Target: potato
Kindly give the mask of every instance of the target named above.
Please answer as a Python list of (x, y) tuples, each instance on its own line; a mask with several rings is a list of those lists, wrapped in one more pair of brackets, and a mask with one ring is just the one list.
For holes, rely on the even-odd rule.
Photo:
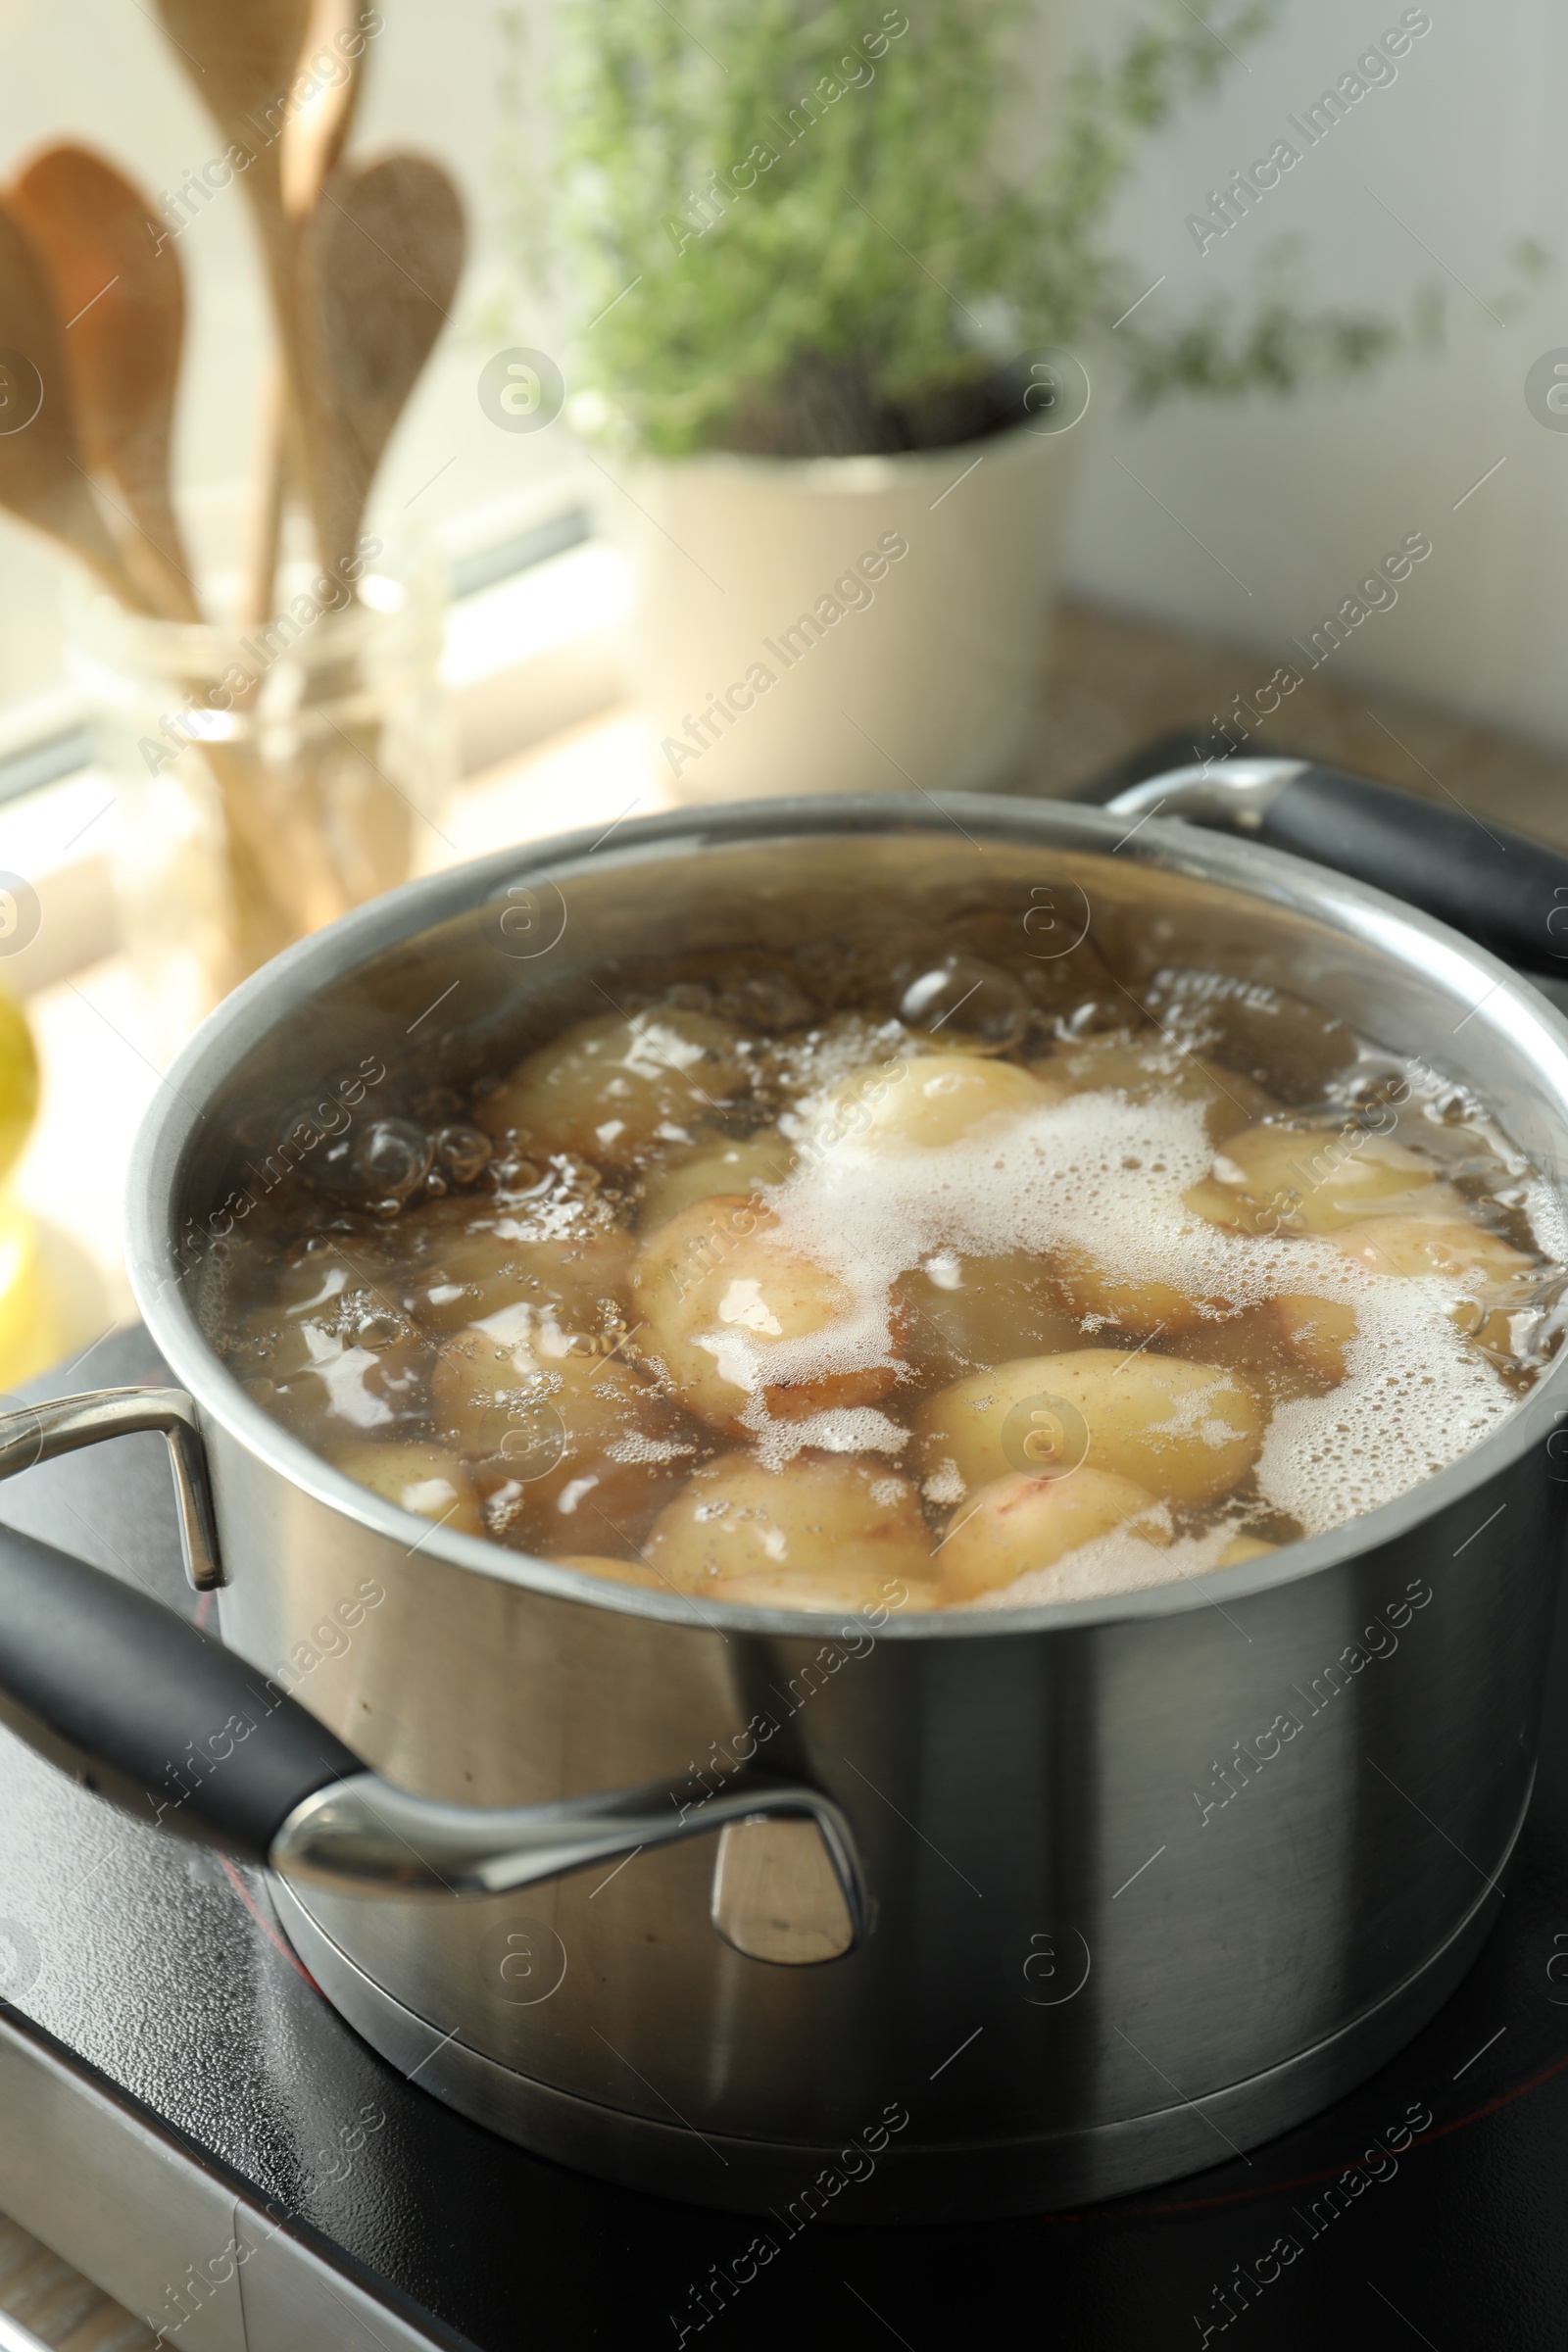
[(874, 1571), (857, 1571), (847, 1568), (817, 1577), (802, 1572), (779, 1570), (722, 1578), (710, 1588), (710, 1598), (757, 1606), (896, 1614), (926, 1611), (941, 1605), (937, 1587), (926, 1581), (914, 1583)]
[(474, 1464), (473, 1476), (482, 1493), (481, 1510), (489, 1536), (513, 1549), (547, 1559), (564, 1556), (571, 1544), (640, 1544), (658, 1513), (680, 1491), (702, 1449), (682, 1444), (672, 1449), (677, 1457), (651, 1462), (618, 1460), (612, 1447), (608, 1453), (578, 1452), (570, 1465), (575, 1473), (567, 1478), (530, 1481), (508, 1475), (504, 1456)]
[(930, 1540), (914, 1490), (908, 1480), (876, 1460), (808, 1450), (780, 1470), (769, 1470), (748, 1452), (731, 1453), (696, 1472), (685, 1489), (659, 1516), (643, 1552), (648, 1564), (682, 1591), (758, 1598), (757, 1580), (791, 1579), (815, 1606), (859, 1606), (896, 1595), (899, 1586), (929, 1592), (933, 1576)]
[(553, 1324), (540, 1325), (523, 1308), (494, 1320), (506, 1333), (475, 1326), (445, 1346), (431, 1378), (436, 1424), (447, 1443), (476, 1466), (491, 1533), (543, 1547), (567, 1542), (574, 1530), (599, 1544), (611, 1533), (630, 1542), (689, 1467), (697, 1447), (680, 1414), (618, 1358)]
[(1349, 1300), (1290, 1293), (1278, 1295), (1269, 1301), (1270, 1311), (1283, 1338), (1300, 1359), (1323, 1378), (1337, 1383), (1346, 1376), (1348, 1348), (1355, 1336), (1358, 1322), (1353, 1304)]
[(956, 1605), (1009, 1585), (1031, 1571), (1053, 1565), (1065, 1554), (1122, 1525), (1146, 1521), (1138, 1531), (1156, 1544), (1168, 1544), (1169, 1534), (1154, 1496), (1136, 1483), (1112, 1472), (1082, 1466), (1063, 1478), (1040, 1478), (1014, 1473), (996, 1480), (960, 1506), (936, 1555), (941, 1574), (939, 1592), (942, 1605)]
[(507, 1417), (496, 1405), (524, 1394), (618, 1396), (632, 1387), (640, 1396), (644, 1391), (621, 1357), (610, 1354), (607, 1344), (595, 1336), (575, 1332), (525, 1305), (517, 1305), (461, 1331), (442, 1344), (430, 1381), (434, 1412), (449, 1442), (472, 1459), (494, 1452), (491, 1424), (504, 1435)]
[(329, 1459), (349, 1477), (414, 1514), (476, 1536), (486, 1533), (478, 1500), (467, 1467), (457, 1455), (438, 1446), (420, 1443), (372, 1443), (334, 1448)]
[(571, 1152), (609, 1169), (629, 1166), (665, 1130), (673, 1128), (686, 1138), (710, 1120), (715, 1107), (745, 1090), (750, 1067), (737, 1029), (708, 1013), (657, 1006), (629, 1017), (613, 1012), (578, 1024), (528, 1057), (477, 1108), (478, 1123), (491, 1135), (519, 1131), (543, 1152)]
[(1492, 1231), (1466, 1220), (1432, 1221), (1390, 1218), (1335, 1233), (1334, 1244), (1377, 1275), (1446, 1277), (1470, 1295), (1449, 1308), (1450, 1319), (1487, 1354), (1507, 1368), (1519, 1354), (1511, 1318), (1535, 1302), (1533, 1296), (1541, 1270), (1534, 1261)]
[(907, 1313), (905, 1357), (921, 1382), (942, 1381), (1026, 1353), (1055, 1352), (1073, 1348), (1080, 1333), (1045, 1260), (1022, 1250), (987, 1256), (966, 1256), (945, 1250), (899, 1277), (898, 1289)]
[(1205, 1127), (1210, 1140), (1216, 1144), (1262, 1119), (1270, 1107), (1269, 1099), (1252, 1079), (1181, 1052), (1156, 1036), (1133, 1037), (1123, 1035), (1091, 1040), (1061, 1048), (1049, 1058), (1031, 1066), (1036, 1075), (1072, 1093), (1115, 1090), (1140, 1102), (1170, 1096), (1205, 1105)]
[(1042, 1109), (1063, 1099), (1063, 1091), (1014, 1064), (956, 1051), (906, 1056), (890, 1073), (880, 1065), (855, 1073), (835, 1086), (809, 1113), (810, 1134), (824, 1146), (845, 1141), (868, 1151), (938, 1149), (964, 1138), (984, 1121)]
[(1436, 1220), (1402, 1217), (1378, 1218), (1375, 1222), (1345, 1226), (1332, 1235), (1333, 1245), (1374, 1274), (1406, 1277), (1445, 1277), (1486, 1297), (1495, 1285), (1532, 1274), (1536, 1270), (1531, 1259), (1494, 1232), (1465, 1219)]
[(1245, 1376), (1233, 1370), (1183, 1361), (1152, 1352), (1090, 1348), (1068, 1354), (1021, 1359), (956, 1384), (922, 1402), (913, 1416), (923, 1469), (930, 1475), (951, 1461), (969, 1489), (985, 1487), (1008, 1472), (1066, 1475), (1085, 1463), (1133, 1481), (1162, 1500), (1199, 1505), (1223, 1497), (1251, 1465), (1261, 1443), (1264, 1416), (1256, 1395)]
[(640, 1231), (647, 1233), (692, 1203), (720, 1194), (749, 1194), (759, 1187), (782, 1182), (794, 1165), (794, 1148), (771, 1126), (740, 1142), (710, 1135), (689, 1149), (672, 1150), (648, 1171), (639, 1221)]
[(293, 1245), (277, 1261), (246, 1264), (242, 1259), (236, 1271), (245, 1291), (235, 1298), (234, 1327), (257, 1332), (275, 1332), (285, 1323), (309, 1322), (342, 1332), (346, 1318), (357, 1321), (371, 1311), (395, 1306), (394, 1259), (388, 1249), (389, 1231), (311, 1238), (310, 1243)]
[[(1377, 1276), (1400, 1278), (1444, 1277), (1472, 1294), (1449, 1310), (1451, 1319), (1487, 1352), (1506, 1360), (1514, 1354), (1508, 1316), (1529, 1302), (1525, 1294), (1538, 1270), (1532, 1260), (1495, 1234), (1464, 1218), (1380, 1215), (1359, 1225), (1343, 1226), (1327, 1236), (1334, 1247)], [(1303, 1294), (1283, 1294), (1269, 1302), (1280, 1329), (1301, 1359), (1334, 1381), (1345, 1377), (1348, 1348), (1358, 1324), (1350, 1301)]]
[[(311, 1320), (329, 1316), (344, 1300), (345, 1295), (365, 1286), (362, 1279), (343, 1252), (329, 1245), (291, 1254), (276, 1270), (272, 1291), (273, 1305), (269, 1319)], [(358, 1239), (349, 1246), (355, 1260), (361, 1255)], [(382, 1271), (378, 1264), (371, 1272), (372, 1280)]]
[(1245, 1307), (1215, 1322), (1203, 1322), (1185, 1333), (1173, 1334), (1162, 1345), (1162, 1351), (1189, 1361), (1229, 1368), (1243, 1373), (1270, 1411), (1283, 1402), (1323, 1394), (1324, 1385), (1339, 1378), (1337, 1371), (1320, 1372), (1293, 1348), (1269, 1298)]
[(744, 1409), (760, 1393), (772, 1416), (797, 1419), (828, 1407), (873, 1404), (894, 1385), (904, 1323), (896, 1300), (886, 1335), (886, 1361), (769, 1379), (768, 1355), (786, 1344), (823, 1333), (856, 1311), (857, 1303), (846, 1283), (819, 1263), (769, 1239), (778, 1219), (757, 1197), (720, 1195), (697, 1201), (658, 1228), (644, 1244), (636, 1262), (632, 1293), (644, 1322), (639, 1345), (663, 1368), (685, 1404), (720, 1429), (739, 1430)]
[[(1413, 1197), (1435, 1185), (1439, 1170), (1433, 1161), (1377, 1133), (1264, 1124), (1231, 1136), (1215, 1158), (1211, 1177), (1189, 1190), (1184, 1198), (1188, 1206), (1206, 1219), (1241, 1231), (1328, 1233), (1375, 1215), (1410, 1213)], [(1461, 1203), (1449, 1188), (1444, 1187), (1432, 1205), (1438, 1214), (1452, 1213)], [(1415, 1214), (1432, 1213), (1417, 1205)]]
[[(1540, 1330), (1541, 1303), (1533, 1286), (1520, 1285), (1520, 1291), (1488, 1304), (1476, 1299), (1460, 1299), (1448, 1310), (1449, 1320), (1507, 1375), (1518, 1375), (1523, 1360), (1536, 1343)], [(1526, 1319), (1522, 1327), (1514, 1319), (1523, 1313)]]
[(1125, 1330), (1143, 1335), (1186, 1332), (1212, 1318), (1212, 1310), (1224, 1311), (1224, 1300), (1202, 1300), (1161, 1280), (1113, 1271), (1105, 1261), (1085, 1250), (1063, 1250), (1054, 1258), (1054, 1268), (1064, 1299), (1078, 1315), (1099, 1315)]
[(670, 1589), (666, 1582), (640, 1561), (628, 1560), (598, 1554), (554, 1554), (552, 1563), (641, 1587), (666, 1591)]
[(1216, 1566), (1226, 1566), (1240, 1564), (1253, 1558), (1271, 1554), (1281, 1547), (1275, 1544), (1254, 1537), (1243, 1534), (1233, 1538), (1220, 1554)]
[(585, 1219), (563, 1235), (545, 1237), (509, 1213), (466, 1200), (440, 1200), (403, 1220), (396, 1238), (402, 1251), (397, 1290), (402, 1304), (423, 1326), (447, 1331), (479, 1322), (500, 1309), (525, 1300), (567, 1327), (584, 1332), (600, 1329), (629, 1302), (629, 1281), (635, 1246), (629, 1234), (608, 1222)]
[(369, 1312), (357, 1318), (335, 1301), (329, 1310), (342, 1328), (303, 1316), (281, 1324), (268, 1321), (260, 1309), (237, 1318), (228, 1352), (230, 1367), (257, 1399), (309, 1442), (328, 1448), (336, 1441), (352, 1442), (355, 1433), (391, 1428), (421, 1396), (430, 1353), (425, 1344), (395, 1312), (378, 1310), (368, 1299)]

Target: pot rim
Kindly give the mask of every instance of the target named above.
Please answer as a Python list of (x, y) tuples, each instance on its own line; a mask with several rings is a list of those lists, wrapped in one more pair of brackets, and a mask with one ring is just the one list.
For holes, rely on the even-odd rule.
[(1064, 441), (1088, 413), (1088, 406), (1072, 425), (1048, 433), (1021, 423), (963, 442), (917, 450), (834, 456), (781, 457), (716, 450), (676, 457), (639, 452), (631, 465), (663, 474), (686, 472), (719, 480), (731, 478), (812, 494), (869, 497), (900, 489), (923, 487), (945, 475), (970, 452), (978, 452), (973, 464), (993, 453), (1011, 462), (1029, 457), (1031, 444)]
[(1549, 1081), (1568, 1137), (1568, 1021), (1508, 965), (1442, 924), (1388, 895), (1296, 857), (1168, 819), (1150, 818), (1128, 835), (1119, 816), (1076, 803), (956, 794), (807, 796), (714, 804), (649, 816), (620, 826), (607, 855), (588, 828), (511, 847), (388, 892), (291, 947), (239, 986), (201, 1025), (173, 1062), (138, 1132), (131, 1159), (126, 1226), (129, 1280), (150, 1335), (203, 1415), (297, 1489), (407, 1550), (553, 1597), (706, 1630), (816, 1640), (852, 1625), (885, 1639), (918, 1642), (1028, 1635), (1177, 1614), (1256, 1595), (1330, 1570), (1399, 1539), (1476, 1491), (1541, 1442), (1568, 1408), (1568, 1348), (1499, 1425), (1442, 1470), (1374, 1510), (1249, 1562), (1161, 1585), (1087, 1599), (887, 1616), (879, 1627), (860, 1611), (793, 1609), (728, 1602), (718, 1621), (690, 1596), (651, 1591), (551, 1563), (418, 1518), (349, 1479), (265, 1412), (212, 1350), (172, 1263), (172, 1218), (186, 1147), (204, 1115), (201, 1101), (273, 1028), (281, 1004), (314, 995), (393, 943), (505, 895), (507, 884), (548, 882), (596, 855), (617, 864), (661, 844), (674, 854), (760, 839), (860, 832), (940, 833), (938, 819), (1000, 841), (1103, 854), (1208, 882), (1311, 916), (1390, 956), (1441, 992), (1479, 982), (1469, 1017), (1524, 1041)]

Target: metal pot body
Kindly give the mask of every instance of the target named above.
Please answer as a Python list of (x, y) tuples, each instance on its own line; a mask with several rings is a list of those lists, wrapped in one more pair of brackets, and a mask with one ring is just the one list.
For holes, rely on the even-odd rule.
[[(583, 969), (664, 945), (793, 937), (962, 872), (1077, 936), (1077, 909), (1127, 962), (1196, 962), (1299, 992), (1390, 1046), (1470, 1080), (1538, 1168), (1559, 1169), (1568, 1138), (1568, 1030), (1534, 992), (1450, 933), (1341, 878), (1240, 844), (1152, 823), (1122, 845), (1118, 819), (1059, 807), (962, 799), (953, 810), (882, 800), (743, 807), (649, 823), (600, 849), (572, 839), (412, 886), (296, 949), (240, 993), (192, 1045), (144, 1136), (135, 1186), (135, 1275), (149, 1325), (203, 1415), (225, 1578), (219, 1604), (223, 1641), (278, 1680), (385, 1776), (420, 1793), (472, 1804), (523, 1804), (668, 1775), (698, 1809), (753, 1760), (804, 1778), (838, 1799), (855, 1827), (874, 1902), (874, 1930), (855, 1952), (811, 1965), (745, 1956), (713, 1927), (716, 1841), (703, 1838), (478, 1904), (280, 1892), (282, 1915), (318, 1980), (363, 2033), (438, 2094), (528, 2144), (614, 2179), (723, 2204), (821, 2211), (855, 2180), (854, 2217), (1018, 2210), (1118, 2191), (1201, 2167), (1294, 2123), (1381, 2063), (1441, 2002), (1485, 1936), (1528, 1800), (1565, 1491), (1547, 1444), (1565, 1388), (1559, 1363), (1494, 1436), (1414, 1492), (1346, 1528), (1225, 1572), (1102, 1602), (888, 1621), (728, 1609), (598, 1582), (406, 1517), (321, 1463), (240, 1393), (204, 1336), (196, 1308), (266, 1168), (234, 1143), (342, 1064), (396, 1062), (444, 989), (448, 1029), (419, 1043), (428, 1061), (471, 1064), (490, 1037), (575, 1017)], [(789, 1912), (792, 1824), (728, 1832), (729, 1899)]]

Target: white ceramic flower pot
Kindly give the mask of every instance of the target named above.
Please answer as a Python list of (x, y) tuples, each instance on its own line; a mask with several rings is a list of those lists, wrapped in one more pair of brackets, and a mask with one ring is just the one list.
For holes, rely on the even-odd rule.
[(925, 453), (817, 460), (766, 460), (717, 454), (679, 462), (643, 461), (622, 472), (606, 521), (628, 555), (635, 580), (629, 666), (652, 727), (658, 775), (684, 800), (883, 788), (970, 789), (1004, 783), (1021, 765), (1047, 657), (1064, 509), (1078, 436), (1020, 427), (989, 439)]

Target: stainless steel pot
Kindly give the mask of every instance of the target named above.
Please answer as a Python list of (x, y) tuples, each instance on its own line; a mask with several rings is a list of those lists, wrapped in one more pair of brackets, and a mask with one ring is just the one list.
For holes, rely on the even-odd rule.
[(699, 1602), (593, 1579), (413, 1518), (327, 1467), (247, 1397), (204, 1338), (195, 1305), (223, 1237), (275, 1173), (242, 1147), (334, 1067), (471, 1058), (525, 1017), (544, 1030), (581, 969), (674, 944), (766, 940), (861, 912), (869, 899), (973, 876), (1051, 910), (1029, 946), (1065, 945), (1079, 911), (1148, 964), (1188, 959), (1299, 992), (1383, 1042), (1474, 1083), (1517, 1145), (1554, 1176), (1568, 1153), (1568, 1026), (1507, 967), (1413, 909), (1313, 865), (1184, 824), (1045, 803), (877, 798), (715, 808), (505, 854), (392, 894), (292, 950), (228, 1000), (176, 1063), (143, 1129), (132, 1181), (129, 1256), (144, 1316), (182, 1389), (70, 1400), (0, 1424), (0, 1471), (129, 1426), (170, 1432), (195, 1582), (215, 1585), (223, 1648), (133, 1592), (17, 1536), (0, 1542), (0, 1691), (6, 1719), (135, 1813), (270, 1864), (282, 1922), (326, 1995), (375, 2047), (446, 2101), (534, 2148), (609, 2179), (715, 2205), (886, 2219), (1013, 2212), (1125, 2191), (1216, 2162), (1298, 2121), (1375, 2068), (1437, 2009), (1487, 1935), (1529, 1798), (1565, 1491), (1548, 1443), (1568, 1402), (1562, 1359), (1494, 1434), (1412, 1493), (1345, 1528), (1238, 1568), (1091, 1603), (866, 1621)]

